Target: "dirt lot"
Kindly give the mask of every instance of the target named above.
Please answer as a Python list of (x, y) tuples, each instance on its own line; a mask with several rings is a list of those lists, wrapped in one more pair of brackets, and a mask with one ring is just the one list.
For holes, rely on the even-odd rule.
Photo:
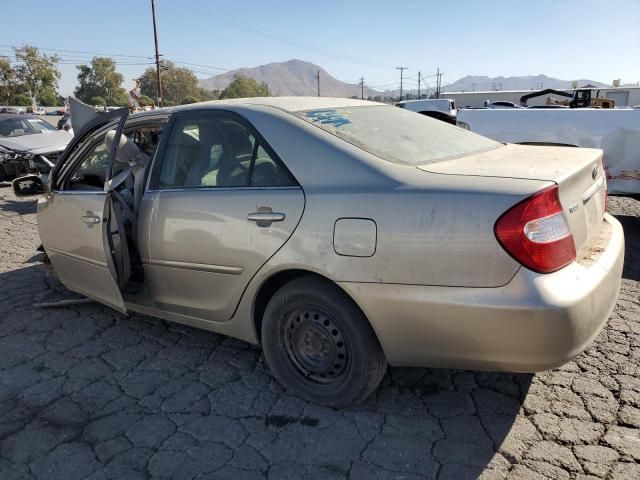
[(315, 406), (285, 393), (269, 374), (258, 349), (235, 340), (138, 315), (128, 318), (95, 304), (46, 311), (33, 309), (32, 302), (67, 298), (71, 295), (46, 271), (36, 250), (38, 242), (34, 200), (17, 200), (7, 188), (0, 188), (0, 479), (21, 478), (64, 479), (127, 479), (151, 477), (245, 479), (347, 478), (370, 479), (465, 478), (640, 479), (640, 202), (629, 198), (611, 198), (610, 208), (624, 224), (627, 237), (627, 256), (620, 299), (607, 326), (588, 351), (560, 369), (534, 375), (423, 369), (391, 369), (378, 393), (356, 409), (336, 410)]

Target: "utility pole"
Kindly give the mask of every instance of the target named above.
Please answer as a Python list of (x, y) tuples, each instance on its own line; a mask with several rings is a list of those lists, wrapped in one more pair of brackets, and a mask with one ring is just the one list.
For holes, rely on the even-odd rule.
[(420, 93), (421, 89), (421, 73), (419, 70), (418, 75), (418, 94), (417, 96), (419, 100), (421, 97)]
[(361, 99), (364, 100), (364, 79), (362, 76), (360, 80), (361, 92)]
[(320, 71), (318, 68), (317, 73), (317, 96), (320, 97)]
[(158, 42), (156, 21), (155, 10), (155, 0), (151, 0), (152, 13), (153, 21), (154, 39), (155, 45), (156, 69), (157, 91), (157, 103), (160, 108), (162, 105), (162, 88), (160, 70), (160, 56), (158, 48)]
[(402, 100), (403, 94), (402, 96), (403, 90), (403, 71), (407, 69), (407, 67), (396, 67), (396, 69), (400, 70), (400, 96), (399, 100), (402, 101)]
[(437, 70), (436, 77), (436, 98), (440, 99), (439, 98), (441, 90), (441, 79), (442, 75), (445, 75), (442, 72), (441, 74), (438, 66)]

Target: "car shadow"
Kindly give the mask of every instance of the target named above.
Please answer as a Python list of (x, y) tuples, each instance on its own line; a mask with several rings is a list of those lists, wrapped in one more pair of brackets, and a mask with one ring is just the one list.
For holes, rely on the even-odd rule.
[[(76, 297), (52, 276), (50, 271), (33, 256), (20, 267), (0, 274), (0, 377), (21, 378), (19, 382), (7, 383), (3, 398), (11, 399), (5, 412), (0, 412), (0, 426), (19, 410), (46, 423), (53, 432), (91, 431), (93, 422), (108, 414), (127, 419), (121, 429), (133, 428), (141, 410), (171, 419), (177, 415), (199, 419), (218, 418), (233, 432), (242, 424), (250, 425), (256, 437), (271, 439), (260, 452), (268, 462), (284, 462), (285, 444), (305, 444), (300, 460), (328, 470), (315, 471), (318, 476), (336, 468), (370, 478), (383, 478), (387, 475), (427, 478), (478, 478), (485, 470), (496, 468), (496, 457), (505, 463), (501, 447), (513, 427), (534, 375), (424, 368), (390, 368), (378, 391), (358, 406), (340, 409), (321, 408), (287, 393), (271, 376), (259, 349), (231, 338), (137, 314), (126, 317), (98, 304), (76, 305), (64, 308), (36, 309), (32, 304)], [(86, 414), (81, 422), (52, 407), (71, 402)], [(42, 382), (65, 386), (41, 393)], [(97, 406), (104, 395), (111, 402), (102, 409)], [(89, 380), (71, 378), (80, 370)], [(206, 435), (226, 435), (214, 430)], [(19, 435), (20, 430), (0, 435)], [(81, 385), (91, 392), (84, 395)]]
[(16, 200), (12, 198), (5, 198), (2, 191), (0, 189), (0, 211), (17, 213), (21, 215), (28, 214), (32, 214), (36, 213), (37, 209), (37, 197), (30, 197), (24, 200)]
[(636, 281), (640, 281), (640, 252), (639, 248), (640, 244), (640, 217), (627, 215), (616, 215), (615, 217), (623, 226), (625, 238), (625, 259), (622, 277), (627, 279)]

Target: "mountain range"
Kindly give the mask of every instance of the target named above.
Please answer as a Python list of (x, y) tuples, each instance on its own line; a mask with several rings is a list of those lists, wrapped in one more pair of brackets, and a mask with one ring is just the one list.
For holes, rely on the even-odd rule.
[[(259, 82), (267, 84), (273, 95), (280, 96), (287, 96), (318, 95), (318, 72), (320, 77), (320, 92), (322, 96), (344, 97), (361, 96), (361, 88), (359, 84), (351, 84), (340, 81), (333, 77), (322, 68), (312, 63), (296, 59), (292, 59), (284, 62), (272, 63), (251, 68), (242, 68), (208, 78), (199, 80), (199, 87), (209, 90), (221, 90), (227, 87), (235, 75), (240, 75), (254, 79)], [(377, 91), (365, 86), (364, 91), (364, 97), (379, 95)]]
[[(236, 75), (242, 75), (268, 85), (273, 95), (279, 96), (290, 95), (309, 95), (314, 96), (318, 94), (318, 74), (320, 78), (320, 95), (325, 96), (344, 97), (361, 96), (361, 85), (343, 82), (333, 77), (322, 68), (312, 63), (296, 59), (268, 64), (250, 68), (242, 68), (204, 79), (199, 80), (199, 86), (208, 90), (221, 90), (227, 87)], [(483, 76), (466, 76), (444, 86), (442, 91), (475, 91), (498, 90), (532, 90), (544, 88), (572, 88), (572, 81), (558, 79), (541, 74), (533, 76), (493, 77)], [(385, 96), (398, 95), (397, 90), (381, 92), (364, 86), (364, 97)], [(608, 84), (588, 79), (579, 79), (574, 81), (580, 86), (591, 85), (597, 87), (606, 87)], [(408, 82), (405, 86), (405, 93), (416, 93)]]
[(604, 83), (588, 79), (579, 79), (571, 81), (563, 80), (541, 74), (533, 76), (492, 77), (484, 76), (466, 76), (446, 85), (444, 90), (453, 92), (466, 91), (514, 90), (531, 90), (551, 88), (556, 89), (565, 89), (572, 88), (572, 82), (576, 82), (579, 87), (587, 85), (591, 85), (595, 87), (607, 87), (608, 85)]

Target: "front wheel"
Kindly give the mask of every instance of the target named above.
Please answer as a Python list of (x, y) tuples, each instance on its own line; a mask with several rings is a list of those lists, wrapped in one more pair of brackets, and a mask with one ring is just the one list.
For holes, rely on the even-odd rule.
[(271, 299), (265, 311), (262, 326), (263, 346), (265, 357), (275, 377), (290, 391), (312, 402), (334, 407), (353, 405), (363, 400), (376, 389), (383, 377), (387, 366), (386, 360), (373, 330), (365, 317), (353, 302), (340, 288), (320, 278), (309, 276), (291, 281), (278, 290)]

